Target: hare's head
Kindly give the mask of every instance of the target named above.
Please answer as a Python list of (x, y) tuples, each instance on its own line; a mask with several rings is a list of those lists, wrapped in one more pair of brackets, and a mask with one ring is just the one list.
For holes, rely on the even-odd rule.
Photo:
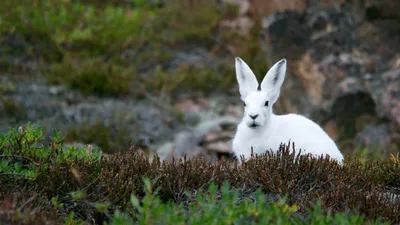
[(246, 63), (238, 57), (236, 57), (235, 62), (237, 80), (238, 80), (240, 95), (245, 107), (243, 121), (247, 126), (253, 129), (261, 127), (267, 123), (272, 113), (272, 107), (279, 97), (280, 92), (280, 88), (284, 80), (286, 69), (286, 59), (282, 59), (270, 68), (260, 85), (259, 84), (255, 75)]

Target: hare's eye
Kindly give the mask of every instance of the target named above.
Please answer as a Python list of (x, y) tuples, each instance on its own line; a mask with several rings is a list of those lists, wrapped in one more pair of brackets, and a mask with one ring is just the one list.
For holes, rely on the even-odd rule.
[(267, 100), (265, 103), (265, 106), (268, 106), (269, 104), (269, 102)]
[(246, 103), (244, 101), (243, 103), (246, 108)]

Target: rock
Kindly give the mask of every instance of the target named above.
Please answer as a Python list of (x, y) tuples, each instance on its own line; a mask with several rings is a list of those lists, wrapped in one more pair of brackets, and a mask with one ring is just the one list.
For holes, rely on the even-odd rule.
[(185, 100), (178, 102), (175, 105), (175, 107), (179, 109), (184, 115), (184, 120), (191, 125), (195, 125), (200, 122), (201, 119), (199, 113), (200, 106), (195, 103), (194, 102), (192, 99), (185, 99)]
[[(394, 69), (374, 75), (367, 74), (362, 77), (348, 77), (339, 83), (338, 83), (337, 87), (332, 96), (333, 101), (331, 110), (331, 114), (338, 114), (338, 110), (342, 109), (344, 113), (339, 113), (343, 118), (347, 119), (349, 113), (358, 107), (359, 109), (357, 114), (361, 115), (362, 113), (375, 114), (382, 118), (388, 118), (400, 125), (400, 69)], [(344, 103), (345, 100), (349, 103)]]
[(211, 142), (216, 142), (214, 141), (218, 140), (219, 136), (217, 132), (209, 132), (211, 133), (206, 133), (204, 136), (204, 141), (208, 143)]
[(366, 15), (367, 19), (371, 20), (384, 19), (392, 19), (400, 21), (400, 11), (399, 13), (400, 6), (400, 2), (396, 0), (372, 0), (367, 6), (366, 11)]
[(389, 65), (390, 63), (390, 68), (395, 69), (400, 69), (400, 55), (396, 55), (390, 62)]
[(230, 20), (224, 20), (219, 24), (221, 28), (229, 28), (229, 30), (236, 30), (240, 35), (245, 36), (246, 36), (254, 25), (254, 23), (249, 17), (244, 16)]
[(336, 140), (338, 139), (339, 135), (338, 127), (337, 123), (333, 120), (332, 120), (328, 121), (328, 122), (324, 124), (324, 129), (327, 133), (331, 139)]
[(233, 137), (236, 125), (239, 123), (241, 118), (230, 116), (228, 115), (234, 111), (239, 111), (238, 108), (243, 106), (233, 106), (227, 97), (218, 97), (217, 98), (201, 99), (193, 99), (181, 101), (177, 106), (185, 113), (189, 112), (196, 113), (200, 119), (199, 123), (193, 127), (187, 127), (187, 130), (175, 134), (171, 141), (164, 144), (157, 148), (157, 152), (163, 160), (170, 160), (174, 157), (177, 158), (185, 156), (192, 158), (202, 158), (206, 160), (213, 160), (228, 154), (231, 153), (230, 142)]
[(357, 134), (356, 141), (360, 146), (365, 147), (377, 147), (388, 150), (391, 140), (391, 132), (389, 126), (386, 124), (379, 124), (381, 125), (377, 125), (369, 126), (361, 132)]
[(268, 4), (265, 4), (265, 1), (261, 0), (253, 0), (251, 1), (250, 2), (250, 11), (253, 17), (257, 20), (259, 20), (265, 16), (271, 15), (279, 12), (292, 11), (297, 12), (301, 12), (301, 13), (306, 11), (308, 7), (308, 1), (306, 0), (272, 0), (268, 1)]
[(230, 127), (232, 128), (238, 124), (239, 120), (235, 118), (227, 116), (228, 117), (223, 117), (208, 121), (205, 121), (199, 124), (195, 127), (196, 134), (200, 137), (202, 137), (208, 133), (211, 132), (218, 131), (222, 131), (223, 127), (228, 128), (226, 127)]
[(199, 110), (199, 106), (197, 104), (196, 105), (192, 99), (186, 99), (180, 102), (178, 102), (174, 105), (177, 107), (181, 110), (184, 111), (192, 111)]
[(309, 43), (310, 30), (308, 26), (304, 24), (304, 15), (300, 13), (292, 11), (286, 12), (281, 12), (269, 15), (264, 17), (261, 23), (263, 29), (262, 31), (264, 35), (263, 37), (269, 46), (270, 55), (275, 55), (273, 54), (278, 52), (280, 53), (275, 57), (268, 60), (272, 61), (280, 60), (281, 56), (286, 58), (289, 60), (298, 57), (305, 52)]
[(233, 132), (231, 131), (218, 131), (216, 132), (209, 132), (204, 135), (203, 141), (206, 143), (211, 143), (219, 141), (223, 141), (225, 142), (230, 140), (233, 139)]
[[(276, 61), (282, 58), (288, 58), (288, 68), (285, 83), (282, 87), (280, 98), (276, 104), (277, 112), (288, 113), (295, 112), (307, 115), (313, 115), (317, 112), (322, 111), (328, 112), (324, 118), (318, 118), (331, 137), (340, 141), (355, 137), (360, 131), (357, 124), (360, 117), (367, 116), (374, 118), (374, 121), (363, 121), (369, 125), (373, 126), (376, 119), (389, 119), (385, 126), (400, 126), (400, 85), (398, 52), (400, 48), (399, 24), (392, 19), (390, 26), (384, 26), (380, 23), (365, 21), (364, 16), (358, 16), (365, 13), (369, 6), (365, 4), (349, 4), (345, 7), (322, 7), (316, 3), (305, 11), (280, 12), (270, 15), (265, 14), (262, 21), (263, 31), (265, 35), (261, 37), (271, 61)], [(384, 4), (377, 1), (372, 4), (379, 5)], [(359, 26), (355, 26), (354, 20), (358, 21)], [(392, 137), (397, 135), (393, 133), (387, 134)], [(396, 2), (393, 7), (398, 7)], [(377, 135), (385, 135), (378, 132)]]
[[(63, 91), (63, 88), (57, 86), (57, 91), (52, 87), (47, 86), (45, 82), (38, 80), (34, 82), (22, 80), (15, 84), (15, 88), (4, 93), (5, 97), (15, 104), (20, 103), (24, 110), (24, 114), (23, 121), (32, 121), (42, 125), (46, 136), (52, 135), (52, 129), (58, 129), (62, 131), (64, 135), (68, 134), (71, 129), (84, 130), (90, 131), (89, 127), (102, 129), (107, 132), (107, 136), (101, 135), (97, 135), (97, 141), (108, 142), (109, 147), (108, 151), (112, 152), (129, 148), (130, 144), (140, 147), (150, 147), (156, 143), (161, 143), (173, 137), (173, 130), (179, 127), (174, 116), (173, 112), (157, 106), (146, 101), (113, 99), (109, 98), (99, 98), (92, 96), (85, 97), (73, 90)], [(6, 130), (11, 126), (15, 126), (17, 122), (11, 117), (3, 117), (0, 123), (0, 130)], [(167, 125), (166, 121), (174, 121)], [(100, 140), (100, 138), (105, 138), (109, 140)]]
[(189, 155), (201, 151), (201, 148), (198, 146), (200, 142), (200, 139), (193, 132), (183, 131), (178, 133), (177, 133), (174, 138), (175, 148), (174, 146), (173, 155), (174, 157), (179, 156), (183, 156), (185, 152)]
[(160, 158), (160, 160), (166, 160), (170, 158), (173, 151), (175, 147), (174, 144), (174, 142), (166, 142), (157, 149), (156, 152)]
[(187, 123), (191, 125), (195, 125), (199, 123), (201, 120), (200, 116), (198, 112), (191, 111), (188, 111), (184, 112), (184, 119), (186, 122)]
[(232, 153), (230, 145), (226, 142), (216, 142), (214, 143), (209, 144), (205, 147), (210, 151), (214, 151), (220, 153)]
[(376, 103), (376, 111), (380, 117), (386, 117), (397, 122), (398, 125), (400, 125), (400, 69), (394, 69), (387, 71), (383, 72), (380, 76), (376, 75), (368, 82), (366, 82), (366, 88)]
[(370, 94), (368, 92), (360, 91), (355, 92), (350, 92), (335, 98), (334, 102), (331, 107), (329, 111), (329, 117), (334, 119), (340, 131), (339, 140), (343, 140), (351, 138), (355, 136), (357, 132), (356, 127), (356, 119), (365, 114), (373, 116), (377, 115), (375, 109), (376, 105)]
[[(379, 117), (376, 115), (367, 114), (363, 114), (358, 116), (357, 116), (355, 120), (355, 128), (357, 132), (358, 133), (359, 133), (365, 130), (366, 127), (371, 126), (376, 126), (379, 122)], [(383, 123), (383, 124), (388, 125), (387, 123)]]
[(205, 149), (199, 146), (199, 139), (191, 132), (183, 131), (176, 134), (173, 142), (168, 142), (164, 144), (156, 151), (160, 158), (160, 160), (165, 160), (170, 161), (174, 158), (176, 160), (185, 156), (185, 155), (189, 158), (201, 158), (208, 161), (218, 159), (215, 153), (209, 151), (209, 149)]
[[(388, 85), (382, 97), (382, 99), (381, 103), (383, 107), (383, 112), (388, 115), (388, 117), (394, 119), (399, 125), (400, 123), (400, 82), (395, 82), (397, 83), (392, 83)], [(379, 110), (378, 112), (382, 112), (382, 111)]]
[(314, 63), (309, 54), (305, 54), (298, 62), (298, 76), (300, 76), (300, 80), (303, 82), (303, 86), (306, 90), (311, 101), (312, 107), (315, 108), (319, 105), (321, 105), (322, 100), (323, 96), (323, 92), (321, 84), (325, 82), (325, 77), (318, 68), (318, 64)]
[(235, 18), (226, 19), (220, 22), (220, 24), (219, 24), (221, 28), (228, 28), (232, 30), (236, 30), (240, 35), (246, 36), (254, 25), (254, 21), (250, 18), (247, 15), (249, 11), (250, 7), (250, 3), (249, 0), (223, 0), (222, 2), (226, 4), (226, 3), (236, 5), (239, 7), (239, 17)]

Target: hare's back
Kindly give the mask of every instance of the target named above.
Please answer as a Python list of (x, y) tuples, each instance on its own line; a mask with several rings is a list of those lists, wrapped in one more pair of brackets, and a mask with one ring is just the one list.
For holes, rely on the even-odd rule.
[(278, 122), (283, 123), (286, 125), (290, 125), (290, 127), (295, 129), (295, 130), (299, 129), (304, 130), (322, 130), (322, 128), (317, 124), (311, 120), (304, 116), (299, 114), (288, 114), (286, 115), (276, 116)]
[(280, 134), (285, 135), (284, 139), (289, 139), (296, 143), (294, 144), (301, 148), (306, 148), (313, 149), (313, 151), (320, 151), (321, 148), (328, 149), (337, 149), (336, 145), (333, 141), (323, 129), (317, 124), (311, 120), (301, 115), (295, 114), (287, 114), (289, 115), (279, 116), (278, 117), (277, 129), (285, 129), (276, 133)]

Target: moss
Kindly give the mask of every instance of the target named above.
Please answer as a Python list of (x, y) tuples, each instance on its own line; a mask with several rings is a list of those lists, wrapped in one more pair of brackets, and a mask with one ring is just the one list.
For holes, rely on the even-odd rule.
[[(200, 40), (204, 38), (209, 38), (212, 31), (216, 26), (222, 14), (213, 3), (203, 5), (195, 9), (186, 8), (183, 11), (180, 3), (173, 3), (161, 8), (148, 8), (150, 7), (134, 8), (109, 5), (102, 7), (97, 7), (77, 2), (67, 1), (46, 0), (36, 2), (36, 7), (25, 7), (20, 4), (11, 8), (9, 13), (6, 14), (5, 26), (3, 27), (3, 31), (14, 31), (24, 34), (43, 34), (48, 36), (62, 48), (68, 51), (72, 48), (79, 49), (81, 51), (88, 50), (97, 51), (95, 53), (104, 53), (119, 49), (123, 49), (130, 46), (135, 47), (146, 42), (169, 44), (193, 38)], [(21, 17), (30, 19), (29, 20), (21, 19)]]
[(160, 66), (148, 76), (142, 78), (141, 82), (144, 86), (145, 90), (153, 94), (157, 94), (161, 91), (165, 93), (176, 95), (182, 92), (186, 92), (190, 91), (192, 94), (197, 93), (206, 95), (213, 92), (226, 92), (227, 88), (231, 87), (236, 81), (234, 73), (234, 67), (224, 63), (218, 63), (213, 67), (205, 67), (199, 68), (194, 65), (182, 64), (176, 69), (171, 71), (167, 71)]
[(236, 4), (233, 4), (229, 2), (226, 2), (224, 6), (225, 6), (224, 13), (224, 18), (231, 19), (237, 18), (239, 15), (240, 10), (240, 6)]
[[(36, 2), (37, 7), (13, 6), (6, 15), (7, 20), (0, 36), (19, 34), (29, 46), (33, 46), (34, 56), (43, 60), (43, 72), (51, 83), (62, 83), (85, 94), (95, 94), (101, 96), (111, 96), (131, 94), (140, 95), (144, 93), (157, 93), (161, 91), (174, 94), (184, 91), (193, 91), (199, 94), (206, 94), (220, 90), (224, 91), (236, 85), (233, 60), (226, 62), (219, 58), (239, 56), (251, 65), (257, 76), (263, 76), (267, 70), (268, 65), (258, 39), (258, 29), (254, 28), (248, 36), (240, 36), (235, 29), (220, 30), (218, 23), (225, 18), (232, 19), (238, 16), (238, 7), (227, 3), (222, 9), (215, 3), (200, 4), (193, 8), (189, 7), (183, 8), (181, 2), (167, 4), (162, 7), (147, 5), (127, 5), (123, 7), (117, 2), (97, 4), (95, 0), (89, 4), (70, 1), (45, 0)], [(200, 68), (183, 64), (178, 68), (169, 68), (169, 64), (174, 55), (194, 43), (219, 54), (214, 66)], [(235, 51), (222, 53), (222, 49), (229, 49), (228, 46), (235, 46)], [(25, 54), (31, 50), (20, 48)], [(19, 18), (32, 18), (27, 21)]]
[[(212, 37), (220, 19), (224, 16), (224, 12), (217, 8), (215, 3), (203, 4), (195, 8), (182, 8), (181, 2), (168, 4), (161, 8), (148, 5), (122, 7), (117, 4), (107, 4), (100, 7), (96, 4), (85, 5), (84, 3), (68, 1), (44, 0), (46, 1), (34, 1), (35, 7), (24, 7), (20, 1), (10, 8), (9, 12), (5, 13), (4, 25), (1, 30), (1, 36), (6, 37), (16, 34), (20, 35), (27, 46), (33, 46), (33, 56), (43, 60), (43, 74), (47, 74), (50, 82), (63, 83), (86, 94), (92, 93), (103, 96), (122, 94), (127, 94), (133, 81), (134, 70), (127, 67), (127, 60), (118, 60), (126, 49), (133, 49), (140, 54), (129, 63), (134, 63), (136, 68), (150, 68), (154, 65), (160, 65), (172, 58), (174, 51), (165, 48), (178, 48), (189, 43), (200, 43), (204, 46), (210, 46), (213, 42)], [(206, 69), (201, 77), (207, 78), (200, 86), (207, 86), (208, 80), (213, 78), (212, 71)], [(28, 54), (32, 53), (31, 49), (21, 48), (19, 54)], [(230, 15), (234, 14), (233, 6), (224, 11)], [(166, 85), (173, 87), (177, 82), (171, 79), (172, 83)], [(3, 5), (11, 5), (11, 1), (5, 1)], [(158, 73), (154, 73), (154, 79), (160, 78)], [(110, 61), (103, 60), (114, 58)]]
[(159, 38), (166, 43), (171, 43), (178, 42), (182, 40), (188, 41), (189, 40), (204, 41), (204, 39), (210, 39), (213, 32), (222, 16), (215, 4), (211, 3), (209, 4), (204, 4), (199, 7), (193, 8), (186, 8), (183, 10), (181, 5), (177, 4), (172, 4), (159, 12), (157, 16), (158, 20), (156, 22), (159, 28), (164, 27), (166, 28), (160, 30)]
[(4, 97), (0, 95), (0, 115), (6, 116), (7, 117), (11, 117), (17, 121), (15, 122), (18, 122), (26, 118), (26, 111), (24, 106), (6, 97)]
[(131, 141), (126, 127), (119, 125), (117, 129), (112, 126), (105, 126), (102, 122), (98, 122), (92, 125), (86, 124), (79, 126), (72, 127), (68, 132), (66, 136), (66, 141), (70, 142), (77, 141), (82, 142), (86, 144), (96, 144), (103, 151), (107, 153), (111, 153), (121, 151), (128, 147)]
[(3, 72), (8, 73), (12, 72), (13, 68), (14, 70), (14, 65), (11, 63), (7, 57), (2, 57), (4, 56), (0, 57), (0, 71)]
[(183, 80), (181, 87), (188, 91), (190, 90), (195, 91), (207, 93), (225, 90), (235, 82), (236, 77), (234, 75), (234, 70), (233, 66), (229, 67), (224, 64), (219, 64), (214, 68), (207, 67), (205, 68), (197, 68), (193, 66), (182, 65), (180, 69), (176, 74), (185, 74), (187, 78)]
[(44, 71), (50, 81), (54, 83), (65, 83), (71, 88), (79, 90), (84, 94), (88, 94), (92, 93), (101, 96), (111, 96), (124, 95), (128, 94), (134, 81), (135, 71), (130, 68), (125, 68), (119, 65), (115, 65), (111, 62), (108, 62), (101, 58), (88, 58), (76, 57), (68, 54), (61, 63), (53, 63), (48, 72)]

